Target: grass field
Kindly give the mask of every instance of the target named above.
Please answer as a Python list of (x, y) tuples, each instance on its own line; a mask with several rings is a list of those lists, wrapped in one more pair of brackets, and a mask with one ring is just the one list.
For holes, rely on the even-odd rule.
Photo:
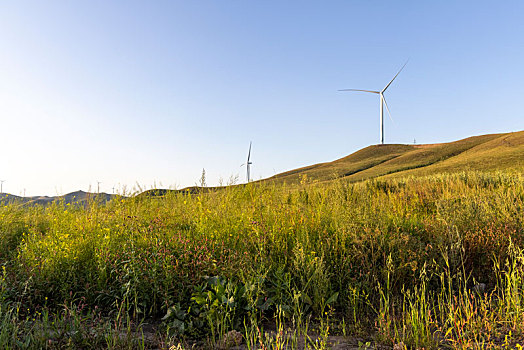
[(343, 158), (330, 162), (313, 165), (286, 172), (273, 176), (270, 180), (280, 183), (296, 184), (305, 176), (312, 180), (327, 181), (337, 178), (344, 178), (354, 182), (383, 176), (392, 177), (421, 176), (434, 174), (467, 171), (476, 171), (516, 169), (524, 169), (524, 131), (519, 132), (476, 136), (453, 142), (437, 144), (421, 145), (399, 145), (391, 144), (370, 146)]
[(86, 207), (59, 205), (27, 207), (12, 204), (0, 207), (0, 348), (229, 348), (241, 342), (243, 349), (328, 348), (338, 339), (365, 348), (379, 344), (401, 348), (481, 348), (520, 347), (524, 338), (524, 179), (518, 171), (464, 173), (370, 180), (354, 183), (344, 178), (319, 184), (303, 178), (300, 185), (257, 183), (198, 193), (167, 193), (161, 197), (142, 196), (115, 199), (103, 206), (93, 201)]

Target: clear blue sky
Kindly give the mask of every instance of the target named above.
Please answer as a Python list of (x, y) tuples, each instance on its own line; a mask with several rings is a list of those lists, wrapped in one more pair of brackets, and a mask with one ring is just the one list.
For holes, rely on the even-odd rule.
[(98, 180), (102, 191), (112, 192), (112, 186), (134, 188), (137, 182), (144, 187), (182, 187), (196, 184), (205, 167), (208, 186), (237, 175), (245, 182), (244, 167), (249, 142), (253, 140), (252, 173), (256, 179), (301, 166), (337, 159), (379, 141), (379, 104), (377, 95), (336, 91), (343, 88), (381, 89), (409, 57), (409, 63), (385, 94), (395, 121), (386, 119), (386, 143), (426, 143), (445, 142), (480, 134), (524, 130), (522, 106), (524, 91), (524, 2), (520, 1), (199, 1), (103, 1), (5, 1), (0, 6), (0, 117), (1, 125), (0, 174), (6, 193), (34, 195), (57, 195), (80, 189), (95, 189)]

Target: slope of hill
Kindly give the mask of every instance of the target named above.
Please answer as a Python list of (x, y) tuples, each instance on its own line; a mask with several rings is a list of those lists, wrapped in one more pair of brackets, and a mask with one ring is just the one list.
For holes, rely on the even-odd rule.
[(348, 156), (331, 162), (317, 164), (281, 173), (267, 179), (275, 182), (298, 183), (304, 175), (309, 179), (323, 181), (341, 177), (356, 181), (383, 176), (388, 177), (410, 175), (416, 176), (444, 172), (456, 172), (468, 170), (501, 170), (505, 169), (524, 170), (524, 131), (519, 132), (476, 136), (453, 142), (437, 144), (417, 145), (401, 145), (397, 144), (375, 145), (367, 147)]
[(414, 146), (404, 145), (382, 145), (380, 146), (370, 146), (363, 149), (343, 158), (327, 163), (322, 163), (289, 171), (273, 176), (271, 179), (288, 182), (298, 182), (302, 176), (306, 175), (310, 179), (324, 180), (353, 175), (368, 169), (373, 168), (381, 164), (391, 160), (413, 150)]
[(431, 164), (427, 167), (399, 172), (389, 176), (396, 176), (413, 175), (418, 176), (446, 172), (452, 172), (474, 170), (507, 170), (524, 171), (524, 131), (514, 133), (500, 134), (495, 138), (479, 144), (453, 157)]

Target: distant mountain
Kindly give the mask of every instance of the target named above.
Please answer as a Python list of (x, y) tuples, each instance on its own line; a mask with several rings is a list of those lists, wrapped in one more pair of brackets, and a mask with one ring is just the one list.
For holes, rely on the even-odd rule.
[(269, 181), (292, 183), (299, 183), (304, 176), (314, 180), (323, 181), (340, 178), (356, 181), (378, 177), (419, 176), (447, 172), (457, 172), (471, 170), (482, 170), (486, 171), (507, 170), (524, 171), (524, 131), (518, 132), (476, 136), (453, 142), (436, 144), (415, 145), (395, 144), (375, 145), (367, 147), (350, 155), (331, 162), (317, 164), (288, 171), (261, 181)]
[(111, 200), (115, 195), (104, 193), (92, 193), (81, 191), (77, 191), (60, 196), (41, 196), (23, 197), (4, 193), (0, 195), (0, 205), (10, 204), (33, 205), (46, 205), (56, 203), (85, 205), (90, 201), (95, 200), (101, 203), (105, 203)]

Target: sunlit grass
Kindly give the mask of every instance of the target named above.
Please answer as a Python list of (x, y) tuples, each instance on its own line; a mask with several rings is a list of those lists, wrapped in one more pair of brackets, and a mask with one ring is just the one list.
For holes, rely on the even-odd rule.
[[(255, 348), (273, 341), (288, 344), (309, 343), (311, 348), (328, 346), (328, 335), (334, 333), (369, 337), (383, 343), (418, 348), (436, 348), (443, 345), (461, 348), (500, 346), (505, 342), (515, 347), (524, 333), (523, 252), (524, 178), (517, 173), (465, 173), (351, 183), (343, 179), (321, 184), (302, 179), (301, 185), (252, 184), (196, 193), (167, 192), (161, 197), (117, 198), (103, 206), (94, 202), (85, 207), (56, 204), (46, 207), (2, 206), (0, 210), (0, 261), (3, 270), (0, 281), (0, 324), (10, 325), (8, 335), (0, 332), (0, 343), (13, 345), (28, 333), (37, 345), (54, 337), (44, 332), (54, 321), (59, 330), (76, 325), (78, 337), (70, 340), (77, 345), (92, 336), (79, 328), (93, 328), (103, 336), (92, 341), (98, 347), (137, 346), (136, 340), (124, 340), (114, 332), (132, 333), (145, 344), (138, 325), (144, 322), (155, 323), (161, 335), (155, 337), (156, 345), (198, 339), (219, 347), (235, 329)], [(486, 286), (482, 292), (474, 290), (479, 282)], [(96, 318), (107, 328), (95, 327)], [(282, 338), (284, 334), (296, 334), (296, 338)]]

